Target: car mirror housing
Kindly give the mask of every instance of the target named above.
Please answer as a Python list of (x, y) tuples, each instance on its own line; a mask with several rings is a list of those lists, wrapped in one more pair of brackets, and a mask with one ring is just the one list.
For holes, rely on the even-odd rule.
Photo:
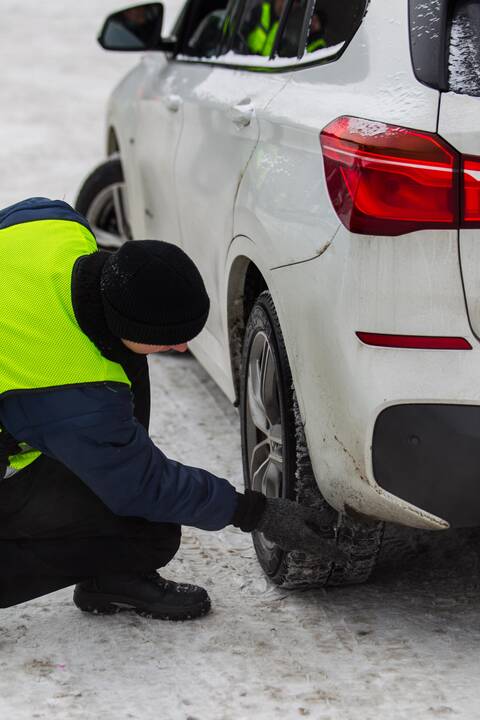
[(173, 51), (176, 41), (172, 38), (162, 38), (162, 31), (164, 8), (162, 3), (149, 3), (128, 8), (109, 15), (106, 19), (98, 38), (99, 43), (105, 50), (122, 51)]

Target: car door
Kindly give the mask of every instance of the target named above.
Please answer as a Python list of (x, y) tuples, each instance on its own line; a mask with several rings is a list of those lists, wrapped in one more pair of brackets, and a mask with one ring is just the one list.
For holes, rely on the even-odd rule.
[[(251, 71), (252, 57), (239, 52), (215, 57), (198, 57), (199, 52), (194, 42), (185, 37), (183, 48), (169, 77), (171, 93), (182, 98), (183, 127), (175, 161), (175, 184), (181, 234), (183, 247), (197, 264), (204, 278), (211, 301), (211, 309), (206, 328), (191, 345), (193, 350), (207, 366), (220, 384), (230, 371), (230, 364), (225, 311), (225, 280), (224, 273), (226, 254), (233, 234), (233, 212), (236, 194), (243, 174), (259, 138), (259, 122), (269, 103), (287, 82), (283, 75)], [(229, 8), (223, 27), (239, 24), (248, 10), (244, 3), (233, 2)], [(199, 25), (195, 24), (190, 39), (198, 37)], [(257, 62), (266, 63), (269, 58), (261, 57)], [(250, 0), (249, 5), (259, 0)]]
[(162, 53), (153, 52), (148, 54), (142, 59), (143, 72), (141, 86), (137, 101), (137, 125), (135, 136), (131, 141), (135, 144), (134, 154), (136, 165), (135, 171), (136, 195), (142, 199), (141, 204), (136, 204), (137, 210), (133, 223), (135, 237), (156, 238), (177, 244), (181, 242), (175, 195), (174, 172), (175, 156), (182, 129), (183, 115), (182, 101), (177, 93), (175, 79), (176, 65)]

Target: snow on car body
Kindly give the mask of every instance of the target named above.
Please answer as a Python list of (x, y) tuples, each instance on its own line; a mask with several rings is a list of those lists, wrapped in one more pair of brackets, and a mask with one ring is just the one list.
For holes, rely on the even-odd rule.
[[(198, 264), (213, 303), (206, 329), (189, 347), (231, 400), (241, 404), (246, 482), (273, 494), (298, 494), (299, 467), (288, 453), (299, 454), (304, 431), (317, 487), (336, 513), (333, 525), (355, 542), (363, 537), (358, 522), (365, 521), (373, 534), (363, 571), (358, 572), (359, 557), (351, 559), (351, 571), (314, 573), (300, 583), (346, 582), (367, 577), (381, 542), (381, 520), (432, 530), (480, 523), (480, 494), (476, 485), (480, 463), (480, 384), (476, 381), (480, 357), (475, 328), (480, 311), (478, 229), (462, 229), (455, 192), (461, 193), (461, 153), (480, 154), (476, 116), (479, 98), (448, 91), (448, 18), (443, 0), (428, 4), (415, 0), (357, 0), (339, 9), (334, 1), (286, 3), (272, 57), (252, 56), (240, 29), (256, 0), (207, 3), (188, 0), (176, 24), (171, 52), (148, 52), (114, 91), (108, 108), (108, 154), (120, 153), (129, 230), (133, 238), (157, 237), (181, 245)], [(267, 290), (272, 304), (261, 311), (277, 314), (295, 393), (278, 423), (282, 436), (265, 427), (254, 443), (247, 441), (255, 396), (255, 332), (247, 325), (258, 296)], [(307, 53), (309, 19), (321, 4), (328, 47)], [(289, 574), (272, 569), (279, 557), (257, 538), (257, 553), (268, 574), (282, 583)], [(385, 174), (364, 184), (363, 208), (347, 178), (357, 168), (356, 182), (377, 171)], [(213, 15), (226, 8), (215, 43), (206, 42), (202, 34)], [(262, 327), (281, 386), (289, 376), (279, 372), (281, 350)], [(363, 231), (349, 225), (352, 212), (366, 217)], [(468, 0), (460, 1), (454, 14), (470, 13)], [(451, 46), (456, 79), (462, 60)], [(286, 443), (285, 432), (296, 433), (298, 446)], [(285, 49), (291, 46), (296, 27), (298, 54)], [(262, 439), (268, 452), (256, 462)], [(475, 166), (470, 173), (474, 186), (479, 177)], [(270, 470), (277, 461), (281, 477)], [(392, 137), (407, 145), (398, 150)], [(479, 32), (470, 16), (470, 31)], [(257, 485), (249, 476), (262, 475)]]

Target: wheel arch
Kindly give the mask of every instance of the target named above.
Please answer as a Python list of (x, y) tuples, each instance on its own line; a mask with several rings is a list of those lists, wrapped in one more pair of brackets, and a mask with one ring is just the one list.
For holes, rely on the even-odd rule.
[(255, 262), (245, 255), (238, 255), (231, 265), (228, 281), (227, 302), (227, 313), (228, 335), (232, 372), (235, 394), (235, 404), (238, 404), (240, 393), (240, 383), (241, 361), (243, 342), (247, 321), (256, 299), (263, 291), (269, 289), (264, 275)]
[[(372, 571), (378, 555), (383, 534), (383, 524), (378, 521), (364, 526), (329, 505), (322, 493), (311, 464), (303, 423), (291, 373), (291, 361), (286, 345), (282, 340), (284, 333), (277, 310), (279, 304), (259, 267), (246, 256), (238, 256), (233, 263), (229, 283), (229, 327), (231, 344), (245, 345), (242, 355), (244, 363), (240, 404), (243, 467), (247, 487), (252, 487), (252, 460), (257, 450), (271, 437), (263, 431), (252, 440), (247, 427), (248, 408), (248, 370), (254, 349), (252, 339), (262, 334), (272, 346), (271, 352), (275, 357), (275, 371), (278, 375), (278, 392), (281, 420), (273, 419), (273, 427), (282, 427), (282, 476), (279, 497), (288, 497), (305, 506), (320, 512), (340, 548), (345, 552), (345, 557), (334, 563), (328, 558), (312, 561), (288, 552), (264, 554), (258, 536), (254, 541), (257, 555), (265, 572), (275, 583), (288, 588), (347, 584), (364, 582)], [(266, 290), (259, 301), (259, 313), (255, 312), (247, 324), (247, 319), (260, 294)], [(237, 387), (242, 363), (237, 362)], [(256, 427), (269, 427), (268, 415), (266, 422)], [(267, 407), (267, 403), (262, 399), (258, 407)], [(232, 365), (235, 366), (235, 355), (232, 351)], [(258, 471), (266, 461), (261, 460)], [(270, 445), (270, 458), (274, 446)], [(273, 487), (273, 497), (277, 496)]]
[(117, 133), (114, 127), (110, 126), (107, 132), (107, 140), (106, 144), (107, 156), (109, 157), (115, 154), (120, 154), (120, 145)]

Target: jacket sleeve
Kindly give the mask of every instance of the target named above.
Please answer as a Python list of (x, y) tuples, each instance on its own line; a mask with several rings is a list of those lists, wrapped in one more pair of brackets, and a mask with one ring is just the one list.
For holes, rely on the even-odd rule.
[(218, 530), (231, 523), (238, 504), (238, 496), (233, 486), (226, 480), (199, 468), (191, 467), (170, 459), (152, 442), (145, 429), (133, 416), (131, 392), (126, 388), (104, 385), (62, 389), (8, 396), (2, 400), (0, 418), (5, 426), (17, 440), (26, 442), (31, 446), (60, 461), (78, 476), (117, 515), (142, 517), (150, 521), (175, 523), (197, 527), (206, 530)]

